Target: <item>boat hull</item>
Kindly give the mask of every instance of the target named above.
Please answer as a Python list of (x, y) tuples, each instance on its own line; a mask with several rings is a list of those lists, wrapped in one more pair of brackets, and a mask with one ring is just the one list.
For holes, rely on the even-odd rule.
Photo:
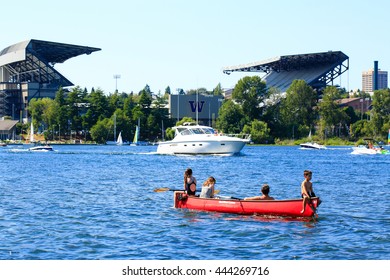
[(210, 138), (206, 139), (182, 141), (174, 141), (160, 142), (157, 149), (157, 153), (164, 154), (236, 154), (240, 152), (246, 143), (240, 139), (236, 141), (224, 137), (220, 137), (220, 139), (212, 139)]
[(188, 196), (182, 191), (176, 191), (174, 194), (174, 207), (177, 208), (188, 209), (202, 211), (208, 211), (244, 215), (260, 215), (273, 216), (296, 217), (312, 217), (316, 214), (315, 211), (319, 205), (319, 197), (311, 198), (312, 206), (306, 205), (305, 212), (301, 214), (303, 199), (275, 200), (258, 200), (256, 201), (252, 200), (230, 199), (206, 198), (201, 198), (192, 196)]
[(38, 146), (30, 148), (29, 147), (29, 151), (36, 152), (47, 152), (54, 151), (52, 147), (50, 146)]
[(322, 145), (320, 145), (316, 143), (303, 143), (299, 145), (301, 146), (299, 147), (306, 149), (326, 149), (326, 147)]
[(357, 147), (352, 147), (353, 151), (352, 150), (351, 154), (360, 155), (367, 155), (384, 154), (389, 154), (389, 151), (385, 149), (370, 149), (364, 146), (359, 146)]

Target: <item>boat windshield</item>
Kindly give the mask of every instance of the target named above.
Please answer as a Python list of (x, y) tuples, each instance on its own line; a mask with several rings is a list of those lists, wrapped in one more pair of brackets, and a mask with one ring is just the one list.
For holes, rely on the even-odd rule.
[(202, 128), (202, 130), (203, 130), (205, 134), (214, 134), (214, 130), (211, 128)]
[(204, 131), (202, 129), (198, 128), (194, 128), (190, 130), (194, 133), (192, 134), (204, 134)]
[(190, 135), (197, 134), (195, 135), (204, 134), (214, 134), (214, 130), (211, 128), (206, 127), (199, 128), (201, 127), (191, 128), (185, 128), (179, 127), (181, 128), (177, 128), (176, 134), (179, 134), (184, 136), (186, 135)]
[(187, 128), (179, 128), (177, 129), (178, 133), (178, 134), (185, 135), (190, 135), (192, 134), (190, 130)]

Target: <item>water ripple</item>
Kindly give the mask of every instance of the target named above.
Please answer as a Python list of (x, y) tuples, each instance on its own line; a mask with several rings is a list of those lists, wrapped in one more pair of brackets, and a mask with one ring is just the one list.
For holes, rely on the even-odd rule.
[[(246, 147), (239, 156), (224, 157), (214, 156), (162, 156), (155, 153), (156, 147), (76, 146), (57, 146), (54, 153), (30, 153), (24, 146), (0, 149), (0, 242), (0, 259), (242, 259), (246, 260), (261, 259), (301, 260), (312, 259), (390, 259), (390, 254), (387, 247), (390, 242), (390, 194), (388, 190), (390, 157), (385, 156), (361, 157), (350, 155), (350, 148), (339, 147), (321, 151), (300, 150), (296, 147)], [(320, 195), (323, 201), (319, 210), (320, 219), (315, 222), (296, 219), (254, 216), (242, 216), (181, 210), (172, 208), (172, 192), (154, 193), (153, 189), (163, 187), (182, 188), (183, 172), (188, 166), (193, 169), (199, 185), (209, 176), (215, 176), (222, 195), (241, 197), (257, 194), (262, 183), (270, 183), (272, 196), (279, 198), (291, 198), (299, 196), (303, 169), (312, 169), (315, 192)]]

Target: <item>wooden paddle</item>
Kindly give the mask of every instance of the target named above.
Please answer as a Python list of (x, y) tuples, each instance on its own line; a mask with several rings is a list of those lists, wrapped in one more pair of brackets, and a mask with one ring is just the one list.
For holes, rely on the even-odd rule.
[[(181, 189), (171, 189), (167, 187), (162, 187), (164, 188), (158, 188), (154, 189), (154, 192), (159, 192), (174, 191), (184, 191), (183, 189), (179, 190)], [(220, 190), (216, 190), (215, 189), (214, 194), (216, 194), (220, 193)]]

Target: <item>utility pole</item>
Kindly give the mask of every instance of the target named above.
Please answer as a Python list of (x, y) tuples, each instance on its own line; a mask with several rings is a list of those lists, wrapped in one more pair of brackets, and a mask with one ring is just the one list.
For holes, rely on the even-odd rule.
[(115, 92), (119, 91), (117, 89), (117, 80), (121, 78), (121, 75), (117, 74), (116, 74), (114, 75), (113, 76), (113, 77), (115, 80), (116, 81), (115, 86)]

